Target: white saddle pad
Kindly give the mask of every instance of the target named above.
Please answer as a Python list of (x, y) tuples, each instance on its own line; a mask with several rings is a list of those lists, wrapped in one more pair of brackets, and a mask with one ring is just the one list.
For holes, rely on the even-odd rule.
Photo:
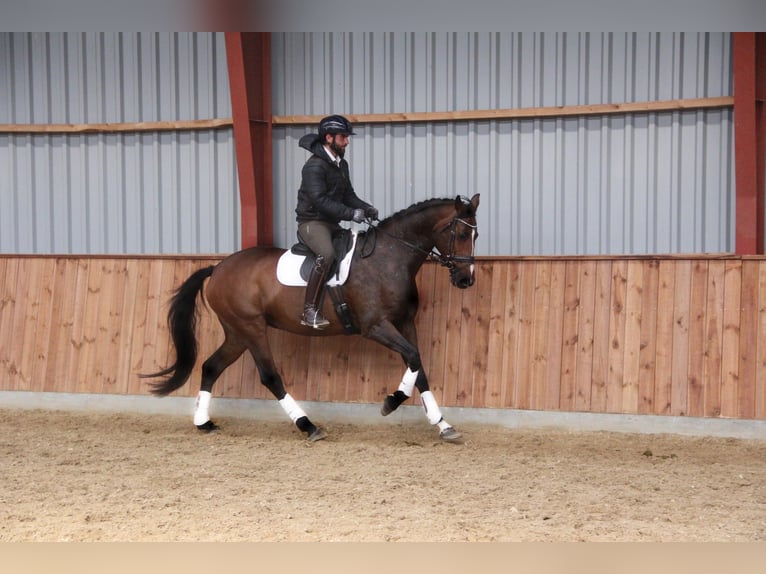
[[(278, 259), (277, 270), (277, 278), (280, 283), (287, 286), (306, 286), (307, 282), (300, 276), (300, 269), (306, 257), (302, 255), (293, 254), (289, 249)], [(358, 233), (356, 230), (352, 230), (352, 243), (349, 251), (341, 262), (337, 274), (333, 274), (327, 282), (327, 285), (334, 286), (343, 285), (347, 279), (350, 268)]]

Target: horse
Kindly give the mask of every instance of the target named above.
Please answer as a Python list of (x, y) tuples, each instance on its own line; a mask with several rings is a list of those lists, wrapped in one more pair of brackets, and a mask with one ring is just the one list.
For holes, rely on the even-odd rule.
[[(381, 221), (367, 220), (368, 227), (360, 236), (353, 250), (351, 267), (341, 292), (355, 333), (381, 344), (402, 356), (406, 369), (397, 390), (384, 398), (380, 413), (385, 416), (393, 412), (418, 389), (425, 415), (430, 424), (439, 428), (439, 438), (450, 443), (460, 441), (462, 434), (445, 421), (429, 385), (418, 348), (415, 318), (418, 308), (416, 275), (426, 259), (434, 259), (449, 270), (451, 285), (461, 289), (471, 288), (475, 281), (474, 249), (478, 231), (476, 216), (480, 196), (476, 193), (470, 200), (459, 195), (453, 199), (430, 199), (412, 205)], [(284, 285), (276, 278), (277, 263), (286, 250), (275, 247), (255, 246), (230, 254), (219, 263), (193, 272), (175, 291), (171, 299), (167, 318), (176, 358), (172, 366), (140, 377), (160, 379), (149, 383), (151, 393), (162, 397), (182, 387), (189, 378), (197, 360), (197, 341), (196, 337), (197, 299), (206, 299), (208, 307), (215, 313), (224, 332), (224, 342), (203, 362), (200, 389), (195, 403), (194, 423), (200, 430), (209, 432), (219, 428), (208, 416), (213, 386), (223, 371), (248, 350), (252, 355), (262, 384), (272, 393), (292, 422), (312, 442), (326, 438), (327, 432), (312, 423), (306, 413), (286, 390), (274, 360), (267, 336), (268, 327), (308, 336), (349, 334), (349, 330), (338, 320), (321, 331), (301, 324), (300, 317), (303, 308), (304, 288)], [(332, 317), (332, 302), (325, 299), (321, 310), (325, 316)]]

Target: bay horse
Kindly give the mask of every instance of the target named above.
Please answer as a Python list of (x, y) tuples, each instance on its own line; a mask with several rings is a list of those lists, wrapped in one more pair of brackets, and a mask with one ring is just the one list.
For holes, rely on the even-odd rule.
[[(343, 295), (358, 333), (400, 354), (407, 368), (397, 390), (386, 397), (380, 412), (384, 417), (395, 410), (418, 389), (428, 423), (438, 426), (440, 439), (457, 442), (462, 434), (445, 421), (428, 383), (418, 348), (415, 318), (418, 307), (416, 274), (427, 258), (435, 259), (448, 268), (452, 285), (464, 289), (475, 284), (474, 249), (478, 234), (476, 219), (479, 197), (478, 193), (469, 200), (458, 195), (456, 199), (432, 199), (417, 203), (377, 223), (368, 220), (369, 227), (362, 235), (368, 241), (357, 241), (348, 277), (343, 288)], [(170, 303), (168, 323), (176, 358), (172, 365), (158, 372), (139, 376), (162, 379), (149, 384), (152, 394), (164, 396), (182, 387), (190, 376), (197, 359), (196, 320), (197, 316), (196, 301), (207, 281), (204, 296), (223, 328), (225, 339), (218, 349), (203, 362), (200, 386), (193, 420), (199, 430), (210, 431), (218, 428), (209, 416), (213, 385), (223, 371), (248, 350), (253, 357), (261, 382), (275, 397), (294, 424), (311, 442), (325, 438), (326, 432), (312, 423), (304, 411), (286, 390), (274, 360), (267, 336), (267, 326), (307, 336), (339, 335), (348, 333), (337, 319), (321, 331), (301, 324), (300, 317), (303, 308), (304, 288), (283, 286), (276, 278), (277, 261), (286, 250), (260, 246), (241, 250), (228, 256), (219, 263), (194, 272), (175, 291)], [(325, 316), (335, 318), (331, 301), (326, 298), (321, 311)]]

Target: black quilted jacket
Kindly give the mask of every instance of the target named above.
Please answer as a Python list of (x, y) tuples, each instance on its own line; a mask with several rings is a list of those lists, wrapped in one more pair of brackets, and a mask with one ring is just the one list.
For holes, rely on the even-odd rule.
[(337, 224), (340, 220), (350, 221), (356, 208), (366, 209), (371, 206), (356, 195), (350, 180), (348, 162), (343, 158), (338, 167), (333, 163), (323, 148), (322, 143), (317, 134), (308, 134), (299, 139), (299, 146), (313, 153), (302, 168), (302, 178), (296, 209), (296, 218), (299, 223), (315, 220), (321, 220)]

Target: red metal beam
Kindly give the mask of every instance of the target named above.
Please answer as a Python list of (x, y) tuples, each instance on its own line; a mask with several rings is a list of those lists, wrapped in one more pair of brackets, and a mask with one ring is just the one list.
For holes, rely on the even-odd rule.
[(756, 96), (756, 178), (760, 209), (759, 214), (759, 248), (758, 253), (764, 253), (766, 240), (764, 237), (766, 233), (766, 215), (765, 211), (766, 207), (766, 33), (756, 33)]
[(273, 210), (272, 125), (270, 43), (270, 33), (226, 32), (225, 37), (231, 97), (235, 144), (240, 190), (242, 234), (242, 247), (273, 244)]
[(766, 143), (766, 127), (762, 100), (766, 94), (766, 41), (763, 33), (733, 33), (735, 160), (736, 212), (736, 254), (764, 254), (764, 147)]

